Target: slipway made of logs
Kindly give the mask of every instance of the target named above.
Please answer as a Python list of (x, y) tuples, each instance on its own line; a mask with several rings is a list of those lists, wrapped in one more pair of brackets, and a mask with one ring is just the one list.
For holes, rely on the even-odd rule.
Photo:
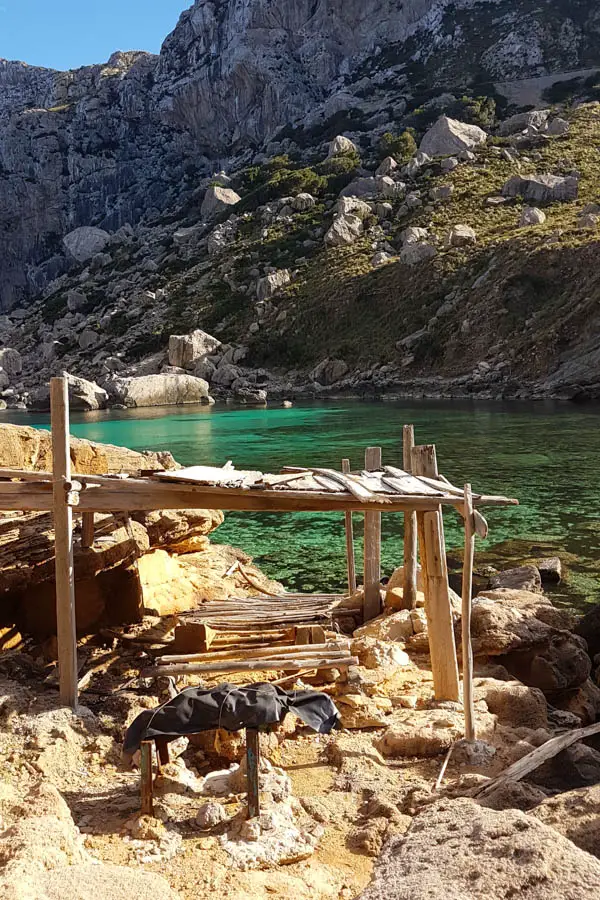
[[(487, 525), (480, 508), (517, 505), (516, 499), (474, 493), (469, 484), (458, 489), (439, 473), (434, 445), (415, 446), (413, 426), (403, 427), (403, 469), (383, 465), (380, 447), (367, 448), (364, 470), (351, 473), (349, 461), (343, 460), (341, 470), (286, 467), (280, 474), (236, 470), (230, 462), (223, 467), (198, 466), (171, 472), (147, 472), (138, 477), (81, 475), (71, 472), (69, 429), (68, 385), (65, 378), (51, 379), (52, 473), (0, 469), (0, 508), (4, 510), (51, 511), (54, 515), (58, 654), (61, 703), (76, 708), (78, 700), (77, 653), (73, 551), (73, 515), (81, 515), (82, 546), (94, 546), (94, 514), (194, 508), (260, 512), (339, 512), (345, 522), (349, 597), (357, 590), (354, 556), (353, 514), (364, 513), (364, 579), (363, 622), (382, 613), (380, 581), (381, 513), (400, 513), (404, 520), (404, 601), (408, 609), (417, 605), (417, 559), (421, 563), (435, 695), (438, 700), (460, 701), (461, 692), (448, 580), (442, 511), (449, 506), (463, 518), (465, 535), (462, 604), (463, 693), (467, 739), (474, 739), (470, 619), (475, 535), (487, 536)], [(337, 605), (347, 598), (324, 595), (284, 595), (280, 597), (266, 596), (246, 601), (242, 616), (236, 603), (203, 604), (192, 615), (201, 626), (241, 632), (249, 617), (267, 636), (288, 625), (309, 628), (330, 620)], [(282, 670), (290, 672), (352, 664), (348, 642), (318, 644), (314, 638), (301, 647), (254, 651), (251, 664), (238, 647), (244, 664), (236, 669), (230, 653), (216, 652), (210, 671)], [(170, 673), (200, 671), (209, 654), (196, 654), (195, 660), (165, 657), (160, 661)]]

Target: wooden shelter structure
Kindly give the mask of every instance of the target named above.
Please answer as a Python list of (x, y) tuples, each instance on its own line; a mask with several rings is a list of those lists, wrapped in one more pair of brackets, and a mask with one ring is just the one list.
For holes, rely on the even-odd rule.
[[(381, 613), (380, 574), (381, 512), (398, 513), (404, 515), (404, 592), (409, 604), (416, 605), (418, 548), (422, 569), (435, 694), (438, 699), (459, 700), (460, 688), (447, 570), (442, 511), (449, 506), (463, 517), (465, 524), (465, 555), (463, 597), (463, 653), (468, 737), (473, 737), (469, 632), (474, 536), (487, 534), (487, 524), (479, 510), (483, 507), (502, 507), (518, 503), (515, 499), (473, 493), (469, 485), (458, 489), (439, 474), (434, 445), (415, 446), (412, 425), (403, 430), (403, 469), (382, 464), (381, 448), (368, 448), (363, 470), (351, 473), (349, 462), (344, 459), (341, 471), (319, 468), (287, 468), (277, 475), (236, 469), (229, 462), (222, 468), (199, 466), (174, 471), (143, 473), (140, 477), (79, 475), (71, 474), (67, 380), (55, 377), (51, 382), (51, 417), (53, 456), (53, 472), (0, 471), (0, 505), (1, 509), (29, 511), (48, 510), (54, 513), (59, 674), (61, 702), (74, 708), (78, 703), (73, 551), (73, 513), (81, 515), (84, 547), (94, 545), (94, 513), (196, 508), (264, 512), (339, 512), (346, 522), (349, 591), (356, 587), (352, 517), (355, 512), (365, 514), (364, 619), (369, 620)], [(282, 609), (291, 598), (288, 594), (279, 602)], [(271, 598), (271, 624), (277, 598)], [(227, 609), (212, 610), (223, 619)]]

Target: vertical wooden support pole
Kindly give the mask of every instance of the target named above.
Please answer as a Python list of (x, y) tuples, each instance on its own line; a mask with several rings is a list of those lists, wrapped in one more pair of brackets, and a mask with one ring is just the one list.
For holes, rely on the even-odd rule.
[[(435, 511), (417, 513), (418, 538), (425, 589), (425, 609), (427, 618), (431, 661), (436, 700), (460, 701), (458, 666), (449, 591), (442, 513), (440, 505)], [(438, 473), (435, 446), (425, 445), (413, 448), (413, 474), (437, 478)]]
[(62, 703), (76, 710), (78, 697), (77, 686), (77, 650), (73, 552), (73, 533), (72, 510), (67, 498), (71, 474), (69, 431), (69, 407), (67, 378), (51, 378), (51, 418), (53, 465), (53, 505), (55, 536), (55, 565), (58, 653), (60, 697)]
[(87, 549), (93, 547), (94, 539), (94, 512), (85, 512), (82, 514), (81, 537), (81, 544), (82, 548)]
[[(355, 593), (357, 588), (354, 545), (353, 522), (353, 517), (351, 512), (346, 512), (345, 517), (346, 549), (347, 562), (348, 584), (349, 594)], [(349, 459), (342, 459), (342, 473), (349, 474), (351, 470)]]
[(476, 735), (473, 692), (473, 659), (471, 635), (472, 593), (472, 583), (474, 562), (475, 526), (471, 484), (466, 484), (464, 490), (464, 516), (465, 538), (462, 590), (462, 655), (463, 677), (463, 696), (465, 719), (465, 738), (469, 741), (476, 741)]
[(163, 765), (167, 765), (170, 761), (169, 744), (166, 740), (157, 739), (155, 742), (158, 766), (159, 772)]
[(152, 753), (153, 745), (153, 741), (142, 741), (140, 751), (141, 799), (141, 814), (145, 816), (153, 816), (153, 758)]
[[(404, 513), (404, 559), (403, 582), (403, 605), (405, 609), (416, 609), (417, 603), (417, 520), (415, 511)], [(404, 425), (403, 430), (403, 468), (408, 473), (412, 473), (412, 452), (414, 445), (414, 425)]]
[(247, 779), (248, 817), (250, 819), (260, 816), (259, 774), (260, 752), (259, 733), (258, 729), (246, 728)]
[[(381, 568), (381, 512), (366, 512), (364, 516), (364, 598), (363, 615), (365, 623), (378, 616), (381, 612), (381, 595), (380, 590)], [(380, 469), (382, 464), (382, 453), (380, 447), (371, 447), (366, 449), (365, 458), (365, 471), (376, 471)]]

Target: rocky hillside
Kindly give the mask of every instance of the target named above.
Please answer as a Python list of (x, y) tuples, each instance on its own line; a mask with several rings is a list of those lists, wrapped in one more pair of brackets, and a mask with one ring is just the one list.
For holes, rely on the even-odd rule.
[[(598, 16), (591, 2), (533, 4), (525, 0), (489, 3), (416, 0), (402, 5), (388, 0), (276, 3), (197, 0), (156, 56), (140, 53), (117, 54), (105, 65), (62, 73), (0, 62), (0, 342), (0, 389), (8, 406), (46, 404), (40, 385), (62, 369), (98, 383), (75, 390), (84, 407), (208, 401), (209, 394), (249, 401), (327, 391), (378, 394), (597, 396), (598, 388), (594, 273), (597, 165), (600, 124), (596, 105)], [(170, 343), (168, 338), (200, 329), (205, 334)], [(534, 105), (542, 115), (510, 117)]]

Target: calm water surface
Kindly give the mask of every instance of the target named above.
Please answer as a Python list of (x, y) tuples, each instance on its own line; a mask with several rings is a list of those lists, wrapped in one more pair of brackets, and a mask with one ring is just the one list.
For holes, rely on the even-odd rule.
[[(367, 445), (382, 445), (384, 462), (401, 465), (402, 424), (414, 422), (417, 442), (437, 444), (439, 470), (459, 486), (470, 479), (475, 489), (517, 497), (521, 504), (518, 508), (489, 510), (490, 537), (477, 543), (477, 564), (560, 552), (570, 564), (567, 582), (556, 598), (577, 605), (600, 601), (599, 555), (600, 517), (600, 407), (564, 404), (428, 402), (305, 404), (288, 409), (189, 408), (116, 411), (72, 415), (72, 432), (77, 436), (139, 449), (170, 450), (181, 464), (222, 464), (231, 459), (237, 467), (277, 472), (283, 465), (338, 466), (343, 456), (359, 467)], [(254, 556), (259, 565), (291, 589), (340, 589), (345, 583), (344, 523), (337, 514), (264, 514), (230, 513), (214, 538), (239, 546)], [(402, 558), (401, 516), (383, 515), (383, 568), (389, 572)], [(448, 548), (460, 546), (462, 537), (457, 515), (452, 510), (444, 515)], [(4, 412), (0, 420), (47, 427), (48, 416)], [(360, 538), (361, 518), (357, 516), (356, 531)]]

